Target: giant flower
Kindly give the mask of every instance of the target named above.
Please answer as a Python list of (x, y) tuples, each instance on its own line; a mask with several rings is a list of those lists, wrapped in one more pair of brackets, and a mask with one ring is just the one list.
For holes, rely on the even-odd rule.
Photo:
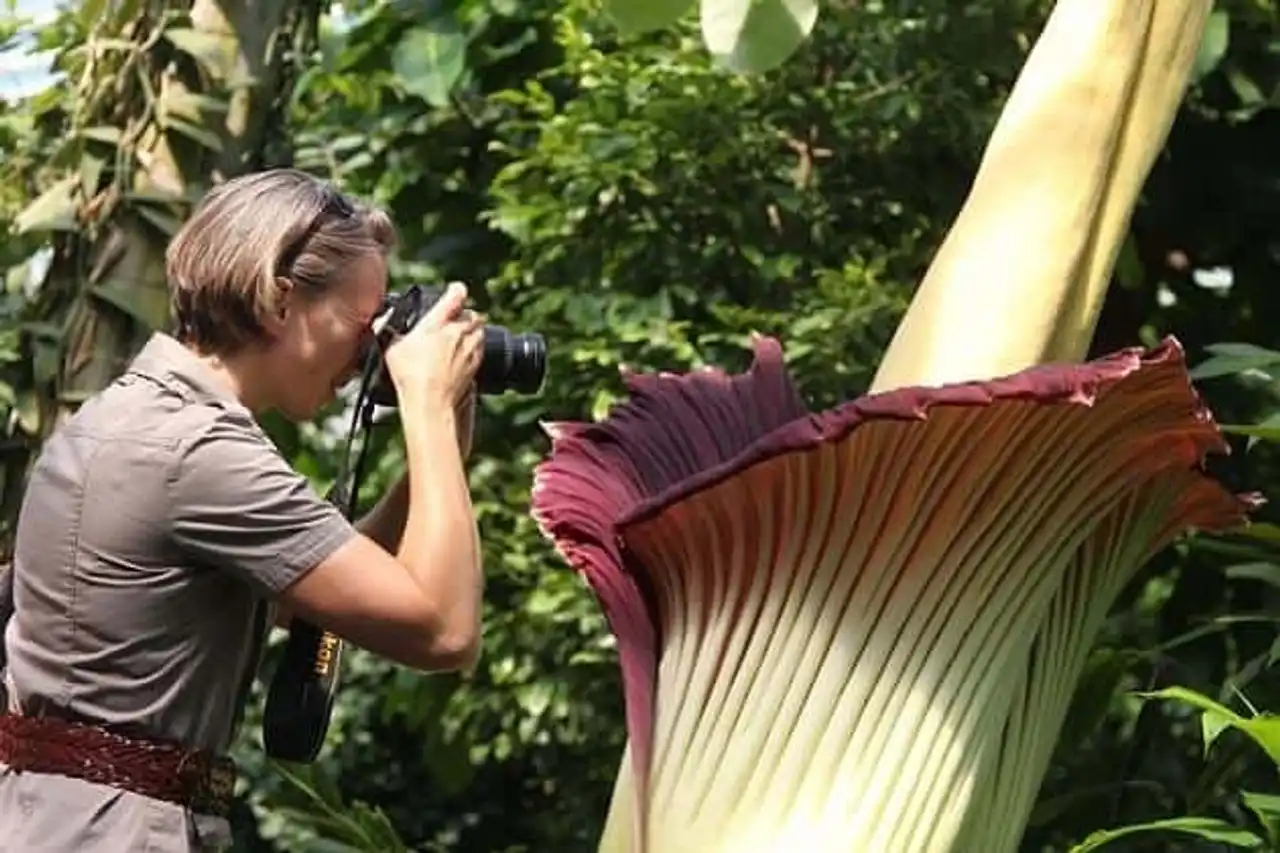
[(1003, 853), (1016, 848), (1086, 655), (1117, 592), (1149, 556), (1186, 530), (1224, 530), (1244, 523), (1253, 498), (1231, 495), (1203, 471), (1205, 457), (1227, 447), (1190, 383), (1176, 339), (1080, 364), (1139, 188), (1178, 105), (1210, 4), (1207, 0), (1060, 0), (1001, 116), (968, 201), (892, 342), (872, 392), (827, 412), (808, 412), (787, 372), (780, 343), (757, 338), (752, 368), (737, 377), (713, 370), (627, 377), (631, 398), (600, 423), (552, 424), (553, 452), (535, 474), (534, 513), (544, 531), (595, 591), (618, 641), (630, 737), (601, 850), (635, 853), (760, 853), (795, 849), (823, 853)]
[(872, 394), (820, 414), (807, 413), (788, 377), (777, 342), (763, 339), (748, 373), (731, 377), (716, 371), (628, 378), (632, 398), (599, 424), (553, 424), (554, 453), (536, 474), (535, 501), (542, 525), (595, 590), (616, 634), (626, 690), (631, 778), (620, 791), (634, 837), (619, 849), (751, 853), (801, 844), (818, 851), (1014, 850), (1021, 825), (1009, 819), (1027, 812), (1085, 655), (1110, 602), (1141, 561), (1186, 528), (1217, 529), (1242, 524), (1250, 501), (1230, 495), (1200, 469), (1205, 456), (1226, 446), (1188, 382), (1181, 350), (1173, 339), (1148, 352), (1129, 350), (1083, 365), (1048, 365), (998, 379)]

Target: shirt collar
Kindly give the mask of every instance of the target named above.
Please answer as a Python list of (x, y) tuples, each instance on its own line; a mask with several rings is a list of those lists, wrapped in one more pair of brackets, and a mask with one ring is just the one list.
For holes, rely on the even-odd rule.
[(199, 402), (214, 404), (224, 408), (231, 407), (244, 407), (226, 385), (196, 354), (176, 339), (166, 333), (155, 332), (132, 362), (128, 371), (146, 376)]

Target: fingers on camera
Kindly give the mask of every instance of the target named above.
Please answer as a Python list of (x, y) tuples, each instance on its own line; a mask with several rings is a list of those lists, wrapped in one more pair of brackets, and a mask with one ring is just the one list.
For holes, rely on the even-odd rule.
[(466, 286), (460, 282), (451, 282), (441, 296), (431, 308), (427, 316), (437, 325), (443, 325), (458, 318), (463, 309), (468, 295)]

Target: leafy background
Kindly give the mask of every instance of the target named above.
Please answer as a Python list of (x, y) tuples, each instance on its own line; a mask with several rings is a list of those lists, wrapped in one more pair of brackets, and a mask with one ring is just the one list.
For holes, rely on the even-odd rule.
[[(781, 68), (760, 77), (732, 77), (710, 64), (694, 24), (623, 41), (589, 0), (310, 3), (226, 1), (241, 46), (269, 57), (256, 89), (201, 26), (201, 3), (133, 0), (79, 4), (27, 30), (61, 72), (53, 86), (0, 105), (0, 271), (0, 402), (5, 536), (13, 525), (26, 462), (61, 413), (119, 369), (156, 320), (154, 257), (192, 200), (222, 174), (274, 164), (297, 164), (391, 209), (404, 235), (394, 285), (464, 279), (493, 321), (549, 338), (551, 380), (542, 396), (485, 399), (471, 474), (488, 569), (484, 656), (474, 675), (421, 677), (352, 651), (325, 752), (313, 768), (268, 765), (258, 745), (262, 691), (256, 692), (236, 754), (246, 771), (237, 813), (240, 851), (396, 850), (473, 851), (594, 850), (624, 739), (615, 649), (593, 597), (541, 539), (528, 515), (531, 469), (548, 451), (538, 420), (599, 418), (621, 394), (619, 368), (743, 367), (751, 331), (780, 336), (810, 406), (824, 407), (860, 394), (966, 191), (987, 136), (1050, 4), (1037, 0), (890, 0), (826, 5), (814, 36)], [(1262, 426), (1234, 434), (1235, 455), (1214, 464), (1238, 488), (1280, 493), (1276, 282), (1280, 280), (1280, 11), (1273, 0), (1223, 0), (1202, 47), (1196, 81), (1146, 189), (1094, 343), (1097, 353), (1175, 333), (1197, 365), (1201, 391), (1223, 424)], [(1023, 849), (1064, 850), (1095, 830), (1191, 814), (1268, 834), (1240, 792), (1276, 792), (1275, 767), (1245, 732), (1225, 729), (1206, 756), (1201, 715), (1187, 702), (1147, 702), (1135, 692), (1184, 685), (1234, 710), (1280, 708), (1273, 674), (1280, 567), (1274, 509), (1247, 537), (1190, 539), (1159, 555), (1125, 593), (1090, 661)], [(337, 409), (307, 425), (269, 424), (283, 452), (323, 490), (338, 472)], [(366, 502), (404, 466), (393, 423), (379, 428)], [(1176, 834), (1126, 836), (1113, 849), (1177, 851), (1226, 849), (1226, 841)], [(245, 106), (252, 132), (228, 134), (226, 118)], [(277, 637), (263, 672), (269, 678), (282, 637)], [(20, 29), (0, 19), (0, 40)]]

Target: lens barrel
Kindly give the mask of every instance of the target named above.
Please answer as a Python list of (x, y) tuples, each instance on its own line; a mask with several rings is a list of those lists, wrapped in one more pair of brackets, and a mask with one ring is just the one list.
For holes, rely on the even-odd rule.
[(489, 325), (483, 329), (483, 351), (481, 364), (476, 373), (477, 390), (482, 394), (500, 394), (508, 390), (523, 394), (534, 394), (540, 390), (546, 378), (547, 366), (547, 345), (544, 337), (536, 333), (516, 334), (504, 327)]

